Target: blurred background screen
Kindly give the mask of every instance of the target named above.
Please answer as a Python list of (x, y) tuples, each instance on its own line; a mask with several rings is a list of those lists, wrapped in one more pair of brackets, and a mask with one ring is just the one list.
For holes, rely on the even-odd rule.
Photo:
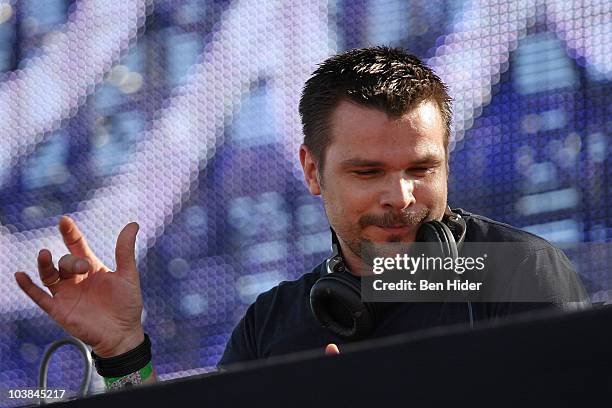
[[(66, 252), (56, 226), (61, 214), (72, 214), (101, 259), (114, 269), (115, 238), (124, 224), (136, 220), (141, 226), (137, 248), (145, 307), (144, 324), (154, 343), (154, 364), (162, 380), (211, 371), (219, 359), (231, 330), (257, 295), (283, 280), (296, 279), (330, 254), (329, 229), (320, 199), (311, 197), (305, 187), (297, 153), (302, 137), (297, 107), (302, 85), (317, 65), (329, 55), (356, 47), (384, 44), (404, 47), (425, 60), (448, 83), (456, 104), (452, 145), (449, 204), (506, 222), (542, 236), (564, 249), (575, 263), (593, 300), (606, 299), (609, 282), (606, 263), (572, 256), (576, 244), (612, 241), (612, 169), (610, 159), (612, 52), (611, 10), (609, 1), (401, 0), (272, 1), (0, 0), (0, 388), (36, 387), (39, 363), (47, 345), (67, 335), (19, 290), (12, 275), (17, 269), (37, 278), (36, 258), (39, 248), (50, 248), (56, 261)], [(76, 391), (82, 374), (79, 352), (70, 348), (58, 350), (50, 367), (49, 386)]]

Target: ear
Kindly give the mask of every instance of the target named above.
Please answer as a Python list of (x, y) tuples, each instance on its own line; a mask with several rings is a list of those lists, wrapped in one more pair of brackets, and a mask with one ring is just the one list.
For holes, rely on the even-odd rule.
[(318, 172), (317, 165), (312, 154), (306, 145), (302, 144), (299, 151), (301, 165), (302, 165), (305, 180), (308, 188), (312, 195), (320, 195), (321, 193), (320, 183), (319, 182), (320, 178)]

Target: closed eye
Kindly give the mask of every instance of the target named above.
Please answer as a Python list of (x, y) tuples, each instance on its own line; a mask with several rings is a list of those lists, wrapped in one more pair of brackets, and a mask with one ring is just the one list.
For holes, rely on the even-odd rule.
[(371, 170), (355, 170), (354, 173), (355, 174), (362, 176), (366, 176), (379, 174), (381, 170), (377, 170), (373, 169)]
[(434, 168), (430, 167), (420, 167), (418, 168), (413, 168), (408, 170), (409, 173), (412, 174), (424, 176), (434, 171)]

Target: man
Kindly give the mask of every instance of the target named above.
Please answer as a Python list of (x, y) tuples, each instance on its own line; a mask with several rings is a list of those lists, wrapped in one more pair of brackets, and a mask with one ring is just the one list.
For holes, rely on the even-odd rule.
[[(379, 47), (354, 50), (333, 57), (322, 63), (305, 85), (300, 107), (305, 138), (300, 150), (300, 159), (308, 189), (314, 195), (321, 195), (330, 224), (335, 232), (347, 272), (357, 276), (368, 274), (367, 262), (363, 262), (361, 250), (363, 243), (414, 242), (418, 228), (430, 220), (442, 220), (447, 210), (448, 148), (451, 118), (451, 106), (446, 87), (438, 77), (417, 58), (398, 49)], [(73, 221), (64, 216), (60, 221), (60, 231), (71, 254), (61, 258), (56, 269), (47, 250), (41, 250), (38, 259), (40, 276), (51, 296), (38, 287), (22, 272), (15, 274), (18, 284), (37, 304), (70, 333), (92, 346), (98, 369), (106, 379), (109, 387), (118, 387), (127, 382), (155, 382), (150, 361), (150, 350), (140, 322), (142, 301), (134, 256), (134, 245), (138, 228), (136, 224), (128, 224), (119, 234), (116, 253), (117, 271), (112, 275), (90, 249)], [(320, 325), (311, 312), (309, 298), (311, 288), (324, 273), (325, 261), (295, 281), (282, 283), (258, 297), (234, 329), (219, 366), (320, 347), (330, 354), (339, 353), (337, 345), (346, 341)], [(517, 272), (529, 276), (553, 276), (550, 302), (531, 304), (478, 304), (476, 321), (549, 306), (565, 307), (568, 298), (577, 298), (586, 305), (588, 298), (569, 262), (562, 253), (542, 239), (500, 223), (460, 210), (455, 210), (467, 221), (466, 242), (523, 242), (522, 257), (508, 261)], [(467, 322), (465, 303), (407, 303), (388, 309), (370, 336), (378, 337), (442, 325)], [(554, 285), (556, 276), (563, 276), (571, 293), (561, 293)]]
[[(362, 260), (361, 247), (370, 243), (413, 242), (419, 226), (430, 220), (441, 220), (447, 208), (447, 183), (449, 167), (448, 141), (450, 136), (451, 104), (446, 85), (417, 58), (400, 50), (380, 47), (353, 50), (326, 60), (306, 83), (300, 103), (304, 140), (300, 150), (300, 158), (309, 191), (314, 195), (321, 195), (330, 225), (337, 235), (342, 255), (349, 271), (355, 275), (371, 274), (371, 266)], [(258, 297), (234, 330), (219, 365), (329, 345), (325, 351), (329, 354), (338, 353), (337, 345), (345, 340), (320, 327), (310, 309), (310, 289), (325, 272), (325, 262), (294, 282), (285, 282)], [(518, 291), (533, 286), (547, 286), (550, 302), (493, 302), (476, 305), (478, 320), (495, 319), (512, 314), (553, 306), (560, 308), (582, 307), (590, 301), (566, 256), (542, 239), (506, 225), (460, 210), (456, 210), (467, 222), (466, 242), (519, 242), (521, 258), (497, 260), (505, 269), (515, 273), (513, 279), (522, 281)], [(379, 337), (448, 324), (466, 323), (469, 318), (465, 303), (408, 303), (390, 309), (369, 337)], [(502, 287), (506, 281), (492, 283)], [(532, 276), (544, 277), (535, 282)]]

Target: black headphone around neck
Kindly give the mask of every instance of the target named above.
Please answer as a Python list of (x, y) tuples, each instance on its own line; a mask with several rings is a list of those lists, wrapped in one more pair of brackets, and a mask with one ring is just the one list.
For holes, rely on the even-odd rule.
[[(331, 228), (332, 238), (332, 256), (326, 260), (322, 277), (317, 280), (310, 291), (310, 299), (311, 311), (318, 322), (340, 337), (350, 340), (358, 340), (367, 337), (382, 319), (385, 312), (392, 304), (383, 302), (361, 302), (361, 280), (347, 270), (336, 232)], [(447, 207), (442, 221), (432, 220), (423, 224), (417, 232), (415, 241), (420, 242), (439, 243), (439, 251), (446, 257), (457, 258), (466, 233), (466, 222), (461, 216)], [(467, 302), (469, 324), (473, 328), (474, 320), (471, 302)]]

